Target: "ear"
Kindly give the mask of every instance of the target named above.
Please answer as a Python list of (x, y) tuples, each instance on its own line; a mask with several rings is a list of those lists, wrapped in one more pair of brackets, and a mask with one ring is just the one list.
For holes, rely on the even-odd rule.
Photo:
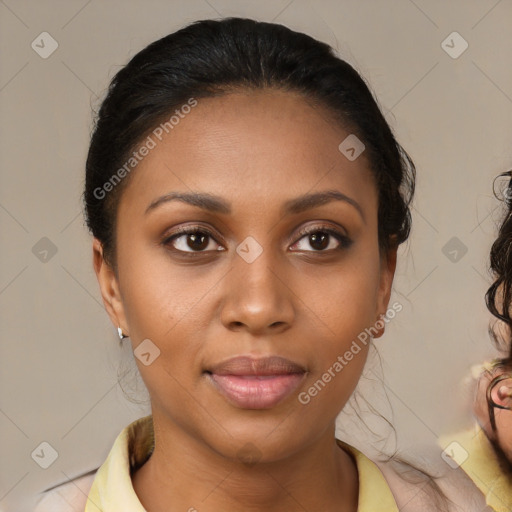
[(111, 266), (105, 261), (102, 244), (98, 239), (94, 238), (93, 243), (93, 264), (97, 279), (99, 284), (102, 297), (106, 310), (112, 322), (116, 328), (120, 326), (124, 333), (128, 335), (128, 330), (117, 277)]
[(494, 376), (495, 378), (499, 378), (499, 382), (493, 388), (491, 394), (492, 399), (494, 403), (506, 409), (510, 406), (511, 399), (512, 395), (512, 380), (510, 377), (510, 371), (507, 367), (502, 367), (497, 370)]
[(384, 334), (385, 328), (385, 322), (382, 320), (378, 322), (386, 313), (391, 295), (392, 285), (396, 268), (397, 256), (397, 248), (396, 244), (391, 244), (389, 249), (386, 250), (381, 256), (379, 289), (378, 291), (377, 310), (378, 316), (376, 319), (376, 324), (378, 321), (377, 333), (373, 337), (378, 338)]

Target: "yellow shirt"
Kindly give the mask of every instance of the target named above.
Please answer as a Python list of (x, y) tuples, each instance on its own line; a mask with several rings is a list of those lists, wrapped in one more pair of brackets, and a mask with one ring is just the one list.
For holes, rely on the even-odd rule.
[[(138, 468), (147, 460), (154, 446), (154, 435), (151, 415), (139, 419), (124, 428), (117, 438), (107, 458), (98, 470), (89, 493), (86, 507), (84, 512), (146, 512), (133, 489), (130, 473), (131, 468)], [(398, 512), (398, 508), (386, 480), (376, 465), (356, 449), (338, 440), (338, 444), (347, 450), (354, 456), (357, 466), (359, 477), (359, 501), (358, 512)]]
[(497, 512), (512, 512), (512, 477), (507, 477), (501, 470), (493, 449), (483, 430), (476, 424), (474, 428), (449, 436), (444, 436), (439, 440), (442, 448), (450, 447), (454, 442), (459, 443), (451, 450), (454, 459), (466, 473), (485, 496), (488, 505)]

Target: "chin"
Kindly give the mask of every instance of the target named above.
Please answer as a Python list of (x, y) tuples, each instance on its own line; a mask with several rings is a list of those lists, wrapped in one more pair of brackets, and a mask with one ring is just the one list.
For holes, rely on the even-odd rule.
[[(237, 423), (236, 429), (228, 423), (223, 424), (229, 434), (220, 439), (209, 439), (210, 447), (223, 456), (232, 460), (237, 460), (245, 464), (252, 465), (259, 463), (271, 463), (285, 459), (300, 450), (303, 446), (309, 444), (302, 428), (300, 437), (290, 432), (290, 427), (279, 431), (278, 423), (274, 422), (264, 425), (260, 424), (260, 428), (254, 428), (254, 422), (248, 423)], [(296, 433), (301, 426), (298, 425), (293, 428)]]

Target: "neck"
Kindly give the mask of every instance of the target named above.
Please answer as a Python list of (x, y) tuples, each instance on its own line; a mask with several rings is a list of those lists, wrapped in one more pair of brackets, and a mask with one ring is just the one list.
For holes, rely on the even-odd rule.
[(333, 425), (309, 445), (279, 460), (268, 462), (243, 462), (237, 459), (228, 458), (216, 452), (202, 440), (168, 422), (164, 422), (164, 418), (153, 415), (155, 438), (155, 448), (150, 458), (132, 477), (134, 489), (145, 509), (151, 512), (171, 512), (184, 511), (211, 512), (216, 511), (233, 512), (242, 510), (252, 512), (273, 512), (289, 510), (357, 511), (358, 481), (357, 469), (351, 456), (336, 443)]

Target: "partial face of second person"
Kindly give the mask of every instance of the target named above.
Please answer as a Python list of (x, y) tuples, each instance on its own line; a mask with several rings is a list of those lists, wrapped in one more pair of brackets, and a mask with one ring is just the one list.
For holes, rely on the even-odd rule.
[[(241, 91), (198, 101), (198, 105), (139, 163), (120, 199), (116, 232), (117, 274), (102, 260), (99, 242), (95, 241), (95, 265), (105, 302), (113, 323), (129, 334), (134, 349), (146, 338), (160, 349), (160, 356), (147, 366), (136, 360), (149, 392), (155, 426), (194, 450), (234, 459), (244, 445), (256, 447), (260, 461), (277, 461), (334, 435), (334, 420), (357, 385), (369, 348), (365, 346), (305, 405), (298, 400), (350, 347), (364, 329), (374, 325), (387, 308), (395, 265), (396, 250), (383, 255), (378, 246), (378, 193), (365, 153), (351, 162), (337, 148), (350, 133), (329, 119), (328, 112), (313, 107), (300, 96), (287, 91)], [(266, 395), (238, 400), (222, 392), (211, 373), (215, 366), (237, 356), (286, 358), (305, 370), (285, 394), (278, 382)], [(168, 200), (171, 193), (202, 193), (221, 203), (210, 210), (178, 200)], [(287, 208), (296, 198), (327, 191), (342, 193), (341, 200), (301, 202), (302, 208)], [(196, 230), (195, 236), (176, 232), (182, 228)], [(303, 232), (307, 227), (316, 237)]]
[[(512, 375), (512, 367), (509, 366), (505, 368), (498, 367), (491, 371), (483, 373), (478, 382), (475, 394), (474, 410), (477, 420), (486, 434), (497, 446), (501, 454), (501, 458), (507, 460), (506, 466), (508, 471), (512, 470), (512, 411), (502, 409), (495, 407), (494, 410), (496, 429), (494, 430), (491, 424), (489, 406), (487, 402), (487, 390), (493, 378), (503, 375)], [(509, 397), (512, 391), (509, 387), (498, 385), (493, 388), (492, 393), (492, 397), (495, 403), (504, 405), (509, 403), (510, 399), (503, 400), (500, 394)]]

